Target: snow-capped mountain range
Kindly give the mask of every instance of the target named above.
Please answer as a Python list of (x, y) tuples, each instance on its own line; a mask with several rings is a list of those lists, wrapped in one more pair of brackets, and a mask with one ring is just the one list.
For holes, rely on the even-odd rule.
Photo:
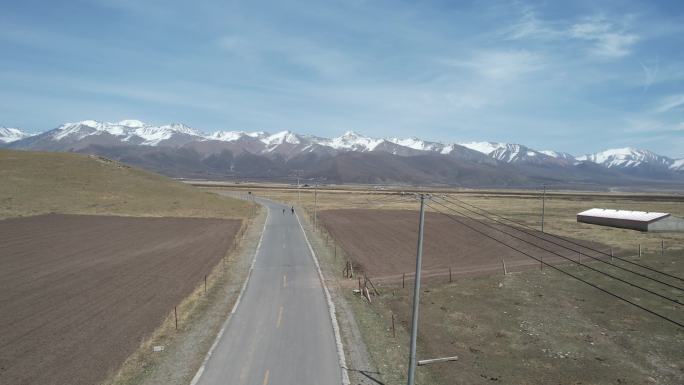
[(196, 156), (195, 167), (204, 167), (201, 162), (213, 162), (210, 167), (227, 167), (231, 172), (241, 165), (239, 159), (251, 159), (250, 168), (257, 155), (269, 160), (261, 166), (269, 170), (286, 165), (290, 168), (279, 170), (286, 172), (303, 167), (315, 157), (316, 162), (346, 154), (385, 154), (401, 158), (397, 162), (405, 162), (407, 157), (420, 162), (420, 156), (441, 157), (477, 168), (510, 165), (518, 172), (529, 173), (532, 167), (538, 175), (543, 168), (545, 175), (554, 175), (548, 169), (572, 170), (573, 175), (600, 174), (599, 170), (586, 165), (598, 165), (607, 170), (633, 170), (643, 176), (665, 172), (684, 173), (684, 159), (673, 159), (645, 150), (630, 148), (612, 149), (576, 157), (567, 153), (548, 150), (536, 150), (520, 144), (484, 142), (445, 143), (414, 138), (372, 138), (350, 131), (336, 138), (325, 138), (286, 131), (271, 134), (266, 132), (222, 131), (207, 134), (182, 124), (152, 125), (136, 120), (125, 120), (111, 123), (92, 120), (86, 120), (65, 124), (40, 134), (32, 135), (15, 128), (0, 128), (0, 146), (26, 150), (71, 151), (101, 154), (123, 159), (136, 150), (132, 163), (154, 151), (163, 152), (168, 158), (181, 153)]
[(24, 139), (31, 136), (31, 134), (25, 132), (20, 129), (14, 128), (0, 127), (0, 144), (5, 143), (9, 143)]
[(330, 139), (284, 131), (272, 134), (262, 131), (253, 132), (235, 131), (220, 131), (208, 134), (179, 123), (156, 126), (146, 124), (138, 120), (127, 120), (111, 123), (92, 120), (86, 120), (78, 122), (63, 124), (57, 128), (38, 135), (32, 135), (16, 128), (8, 128), (0, 127), (0, 142), (8, 144), (30, 138), (39, 136), (54, 142), (76, 143), (90, 137), (114, 137), (123, 144), (130, 144), (148, 146), (173, 146), (190, 142), (205, 142), (210, 141), (229, 142), (238, 142), (242, 140), (256, 140), (264, 145), (262, 152), (276, 152), (280, 146), (297, 146), (301, 152), (313, 151), (315, 146), (329, 147), (334, 150), (366, 152), (376, 150), (382, 147), (396, 153), (399, 147), (421, 152), (431, 152), (446, 154), (452, 152), (455, 146), (461, 146), (488, 156), (498, 161), (506, 163), (531, 162), (540, 162), (554, 160), (573, 163), (586, 161), (609, 167), (635, 167), (647, 164), (666, 167), (675, 170), (684, 170), (684, 159), (673, 159), (645, 150), (630, 148), (609, 149), (601, 152), (576, 157), (568, 153), (545, 150), (538, 151), (522, 145), (496, 142), (468, 142), (447, 144), (422, 140), (418, 138), (390, 138), (384, 139), (372, 138), (349, 131), (338, 137)]

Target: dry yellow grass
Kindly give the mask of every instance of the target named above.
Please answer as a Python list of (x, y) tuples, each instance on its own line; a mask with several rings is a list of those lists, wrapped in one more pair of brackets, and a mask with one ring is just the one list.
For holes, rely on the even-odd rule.
[(249, 205), (244, 201), (218, 196), (160, 175), (130, 167), (107, 159), (93, 156), (69, 153), (52, 153), (0, 150), (0, 219), (9, 217), (35, 215), (50, 213), (151, 216), (245, 218), (249, 212)]

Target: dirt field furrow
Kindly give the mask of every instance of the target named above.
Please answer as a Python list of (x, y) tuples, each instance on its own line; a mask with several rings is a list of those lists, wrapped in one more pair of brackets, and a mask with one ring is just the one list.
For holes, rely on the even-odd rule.
[[(578, 253), (545, 241), (543, 233), (528, 230), (531, 234), (505, 227), (493, 222), (483, 224), (464, 217), (455, 217), (469, 226), (460, 224), (441, 214), (426, 212), (423, 268), (429, 277), (447, 273), (450, 267), (455, 274), (473, 274), (490, 272), (494, 269), (502, 270), (502, 258), (506, 262), (507, 268), (517, 270), (539, 266), (539, 262), (501, 243), (497, 240), (549, 263), (572, 263), (578, 259)], [(347, 209), (322, 211), (319, 215), (320, 221), (341, 246), (368, 276), (380, 279), (401, 279), (402, 274), (409, 274), (414, 271), (418, 223), (418, 212), (405, 210), (378, 210)], [(579, 247), (586, 259), (590, 256), (604, 259), (607, 257), (583, 247)], [(597, 243), (581, 242), (583, 246), (609, 251), (609, 247)]]
[(155, 329), (180, 301), (188, 295), (229, 249), (241, 224), (239, 220), (188, 218), (148, 218), (60, 215), (46, 215), (0, 220), (0, 266), (0, 308), (0, 384), (94, 384), (102, 380), (139, 346), (141, 340)]

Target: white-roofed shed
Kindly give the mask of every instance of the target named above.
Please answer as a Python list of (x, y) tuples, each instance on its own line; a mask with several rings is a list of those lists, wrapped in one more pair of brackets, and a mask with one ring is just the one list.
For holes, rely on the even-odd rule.
[(594, 208), (577, 214), (577, 222), (629, 229), (641, 231), (684, 231), (684, 219), (673, 217), (668, 213), (620, 210)]

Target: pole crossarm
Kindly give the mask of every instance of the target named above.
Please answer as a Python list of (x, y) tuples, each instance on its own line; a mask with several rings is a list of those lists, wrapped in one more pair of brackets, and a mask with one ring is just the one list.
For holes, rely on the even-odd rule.
[(451, 356), (449, 357), (444, 357), (431, 359), (419, 360), (418, 362), (418, 366), (422, 366), (427, 365), (438, 363), (458, 360), (458, 356)]

